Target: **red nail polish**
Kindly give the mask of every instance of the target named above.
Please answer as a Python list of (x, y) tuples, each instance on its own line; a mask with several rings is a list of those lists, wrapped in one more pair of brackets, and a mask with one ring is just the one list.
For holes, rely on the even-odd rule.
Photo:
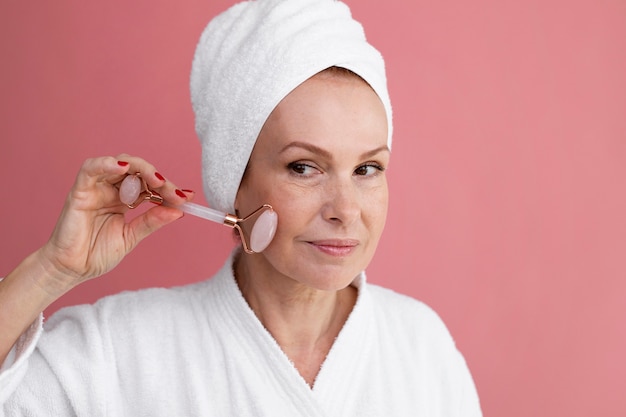
[(194, 191), (192, 190), (186, 189), (182, 189), (183, 192), (188, 193), (194, 193)]
[(155, 172), (155, 174), (154, 174), (156, 178), (162, 181), (165, 181), (165, 179), (159, 172)]
[(177, 189), (176, 188), (175, 192), (178, 196), (182, 198), (186, 198), (186, 196), (181, 190)]
[(117, 161), (118, 165), (124, 167), (129, 165), (129, 163), (124, 161)]

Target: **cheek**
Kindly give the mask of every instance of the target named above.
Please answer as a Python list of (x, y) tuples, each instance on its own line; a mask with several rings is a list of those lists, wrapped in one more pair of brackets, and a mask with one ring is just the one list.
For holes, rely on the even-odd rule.
[(368, 225), (380, 233), (382, 230), (386, 221), (388, 206), (388, 190), (386, 182), (385, 184), (374, 190), (369, 190), (363, 198), (363, 213)]
[(263, 179), (265, 178), (249, 172), (247, 179), (242, 184), (237, 195), (235, 207), (239, 212), (239, 216), (246, 216), (264, 204), (269, 204), (276, 208), (273, 200), (275, 199), (272, 193), (272, 189), (271, 182)]
[(276, 187), (271, 193), (269, 197), (269, 202), (274, 208), (279, 217), (277, 235), (293, 235), (302, 232), (310, 223), (315, 217), (319, 211), (320, 201), (320, 197), (310, 190), (307, 191), (300, 189), (293, 190), (288, 187), (280, 188)]

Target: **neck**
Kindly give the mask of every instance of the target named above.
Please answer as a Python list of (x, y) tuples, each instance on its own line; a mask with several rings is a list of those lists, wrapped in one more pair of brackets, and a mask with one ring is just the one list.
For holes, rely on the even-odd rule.
[(319, 290), (302, 284), (289, 277), (276, 273), (271, 274), (259, 273), (260, 268), (252, 268), (247, 255), (240, 255), (235, 262), (235, 274), (238, 286), (247, 302), (265, 328), (267, 329), (307, 382), (312, 386), (317, 373), (356, 302), (357, 291), (352, 285), (337, 291)]

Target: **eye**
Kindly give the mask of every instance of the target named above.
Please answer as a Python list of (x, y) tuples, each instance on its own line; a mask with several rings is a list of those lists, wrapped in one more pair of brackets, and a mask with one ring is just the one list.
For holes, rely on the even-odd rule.
[(288, 168), (292, 173), (303, 176), (308, 176), (312, 175), (316, 173), (317, 169), (311, 165), (301, 162), (293, 162), (288, 164)]
[(361, 165), (355, 169), (354, 174), (360, 176), (372, 176), (384, 171), (384, 166), (383, 168), (380, 164), (374, 163), (367, 163), (362, 165)]

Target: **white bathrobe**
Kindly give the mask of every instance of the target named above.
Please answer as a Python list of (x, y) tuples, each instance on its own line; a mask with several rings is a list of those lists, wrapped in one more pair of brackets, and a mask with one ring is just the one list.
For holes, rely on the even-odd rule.
[(463, 358), (439, 317), (425, 305), (413, 299), (365, 282), (364, 275), (353, 282), (359, 291), (357, 303), (329, 353), (311, 389), (251, 310), (242, 296), (233, 277), (230, 259), (212, 280), (177, 288), (141, 290), (104, 298), (95, 304), (64, 308), (47, 321), (44, 332), (37, 331), (37, 323), (23, 335), (15, 355), (6, 362), (0, 377), (0, 398), (6, 398), (0, 412), (6, 416), (151, 416), (308, 416), (312, 417), (333, 416), (481, 416), (481, 411), (473, 381)]

